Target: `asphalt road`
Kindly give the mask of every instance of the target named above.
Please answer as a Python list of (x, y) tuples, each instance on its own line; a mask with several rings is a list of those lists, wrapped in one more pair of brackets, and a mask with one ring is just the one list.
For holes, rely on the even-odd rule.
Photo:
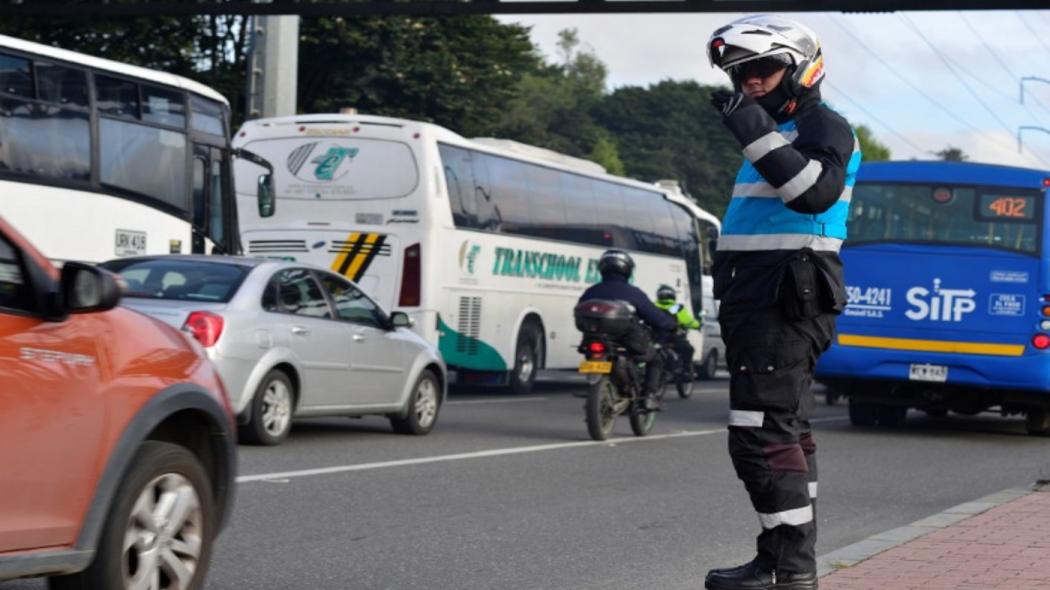
[[(589, 442), (583, 420), (582, 401), (570, 395), (578, 386), (548, 383), (526, 398), (481, 391), (454, 393), (430, 436), (418, 438), (392, 434), (385, 419), (319, 419), (299, 422), (286, 444), (275, 448), (242, 447), (237, 503), (231, 523), (219, 539), (207, 588), (275, 590), (368, 589), (426, 590), (511, 589), (700, 589), (706, 569), (748, 561), (759, 526), (726, 454), (727, 381), (706, 382), (689, 400), (670, 399), (650, 438), (634, 438), (624, 417), (617, 425), (617, 438), (607, 445)], [(819, 554), (999, 490), (1050, 477), (1050, 440), (1025, 436), (1022, 420), (995, 416), (932, 418), (913, 412), (902, 429), (850, 427), (844, 405), (820, 405), (814, 418), (820, 463)], [(0, 583), (0, 590), (35, 590), (45, 587), (40, 580)]]

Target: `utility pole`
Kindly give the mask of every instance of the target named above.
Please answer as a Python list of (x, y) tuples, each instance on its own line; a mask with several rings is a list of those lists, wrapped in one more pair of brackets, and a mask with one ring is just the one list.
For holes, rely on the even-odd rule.
[(257, 16), (251, 16), (249, 24), (251, 43), (247, 71), (247, 98), (246, 119), (292, 115), (296, 114), (299, 27), (299, 16)]

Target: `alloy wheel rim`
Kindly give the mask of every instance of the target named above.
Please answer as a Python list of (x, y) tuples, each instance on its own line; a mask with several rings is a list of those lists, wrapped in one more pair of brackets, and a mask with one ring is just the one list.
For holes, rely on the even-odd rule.
[(274, 380), (268, 384), (263, 396), (262, 425), (268, 434), (275, 437), (280, 436), (287, 430), (291, 417), (291, 393), (286, 384), (278, 380)]
[(190, 587), (199, 564), (203, 545), (203, 512), (197, 491), (188, 479), (178, 473), (169, 473), (154, 478), (140, 493), (133, 507), (125, 529), (122, 556), (122, 571), (125, 590), (184, 590)]
[(422, 428), (427, 428), (435, 421), (438, 409), (438, 402), (436, 388), (435, 384), (428, 379), (423, 379), (417, 389), (415, 407), (416, 421)]

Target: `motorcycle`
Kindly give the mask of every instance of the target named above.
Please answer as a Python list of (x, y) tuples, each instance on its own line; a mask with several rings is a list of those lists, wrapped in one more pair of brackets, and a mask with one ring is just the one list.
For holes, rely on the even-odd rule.
[(618, 416), (628, 413), (632, 432), (637, 436), (645, 436), (650, 432), (655, 421), (655, 411), (646, 408), (645, 381), (645, 363), (641, 361), (623, 345), (621, 338), (634, 328), (636, 321), (634, 308), (625, 302), (604, 300), (588, 300), (580, 303), (575, 310), (576, 325), (584, 336), (577, 350), (586, 357), (579, 366), (579, 372), (590, 377), (584, 409), (588, 431), (593, 440), (603, 441), (608, 439)]
[(672, 342), (668, 341), (658, 351), (664, 358), (664, 371), (658, 395), (659, 400), (663, 398), (666, 384), (673, 383), (680, 398), (685, 400), (691, 396), (694, 386), (694, 380), (691, 367), (684, 366), (678, 353)]

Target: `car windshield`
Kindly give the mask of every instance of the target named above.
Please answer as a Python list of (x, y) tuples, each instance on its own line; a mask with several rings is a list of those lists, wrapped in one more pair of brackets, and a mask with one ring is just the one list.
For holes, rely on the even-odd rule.
[(251, 269), (242, 266), (208, 261), (160, 259), (113, 260), (102, 264), (103, 268), (120, 274), (128, 284), (127, 297), (191, 301), (228, 302), (232, 297)]

